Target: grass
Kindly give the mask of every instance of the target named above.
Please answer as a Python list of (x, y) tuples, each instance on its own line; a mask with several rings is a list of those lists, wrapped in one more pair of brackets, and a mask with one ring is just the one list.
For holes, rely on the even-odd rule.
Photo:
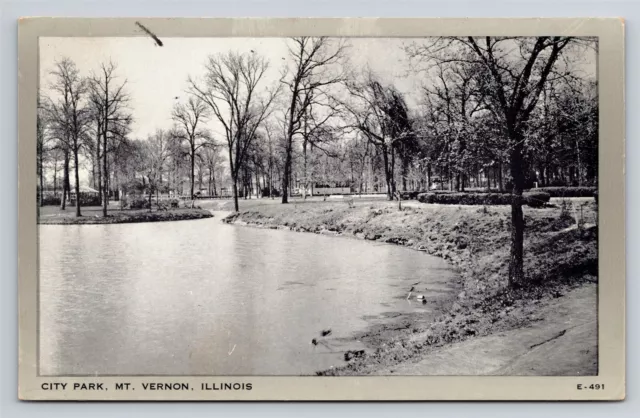
[(184, 220), (209, 218), (213, 216), (209, 211), (201, 209), (191, 209), (187, 208), (173, 209), (163, 211), (143, 209), (137, 210), (122, 210), (114, 208), (109, 208), (107, 218), (103, 217), (102, 207), (81, 207), (82, 217), (75, 217), (75, 207), (67, 207), (66, 210), (61, 210), (59, 206), (45, 206), (38, 209), (39, 213), (38, 224), (60, 224), (64, 225), (83, 224), (106, 224), (129, 223), (173, 221)]
[(443, 258), (459, 269), (461, 292), (450, 301), (445, 313), (434, 322), (423, 327), (415, 326), (389, 334), (386, 340), (377, 340), (369, 355), (352, 361), (346, 366), (318, 373), (335, 375), (350, 374), (365, 374), (411, 359), (437, 347), (471, 338), (524, 327), (535, 320), (539, 305), (559, 297), (583, 284), (597, 282), (597, 230), (595, 223), (597, 208), (593, 201), (575, 201), (575, 205), (583, 204), (582, 219), (579, 226), (576, 217), (580, 210), (563, 212), (557, 199), (553, 205), (539, 209), (524, 207), (525, 221), (525, 266), (527, 285), (517, 290), (509, 289), (507, 285), (510, 242), (510, 206), (460, 206), (423, 204), (415, 202), (404, 202), (401, 212), (396, 203), (383, 201), (360, 201), (356, 200), (352, 209), (345, 202), (329, 201), (295, 201), (288, 205), (249, 203), (241, 202), (241, 211), (228, 216), (225, 221), (271, 228), (283, 227), (296, 231), (318, 233), (329, 233), (401, 245)]

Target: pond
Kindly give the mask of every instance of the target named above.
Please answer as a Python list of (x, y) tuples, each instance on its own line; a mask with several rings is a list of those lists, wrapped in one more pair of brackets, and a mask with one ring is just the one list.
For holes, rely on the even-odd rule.
[[(423, 311), (428, 315), (431, 307), (405, 299), (409, 289), (415, 281), (429, 287), (426, 293), (446, 291), (455, 274), (443, 260), (412, 250), (392, 245), (304, 233), (226, 225), (219, 220), (224, 213), (217, 213), (214, 218), (188, 221), (105, 225), (39, 225), (40, 304), (39, 365), (41, 375), (301, 375), (342, 365), (344, 350), (363, 348), (353, 335), (400, 313)], [(321, 330), (332, 329), (331, 335), (319, 339)], [(322, 343), (310, 344), (315, 337)]]

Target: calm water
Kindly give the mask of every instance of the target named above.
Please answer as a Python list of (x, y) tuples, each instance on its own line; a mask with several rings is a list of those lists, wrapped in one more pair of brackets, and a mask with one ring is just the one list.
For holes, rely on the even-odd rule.
[[(446, 283), (454, 274), (442, 260), (414, 251), (394, 246), (319, 235), (231, 226), (220, 222), (218, 213), (214, 219), (121, 225), (40, 225), (40, 370), (43, 375), (297, 375), (344, 364), (342, 358), (345, 349), (360, 348), (352, 335), (398, 312), (429, 310), (419, 303), (406, 301), (407, 290), (417, 281), (430, 284), (427, 293), (447, 290)], [(334, 331), (324, 345), (311, 345), (311, 340), (328, 327)]]

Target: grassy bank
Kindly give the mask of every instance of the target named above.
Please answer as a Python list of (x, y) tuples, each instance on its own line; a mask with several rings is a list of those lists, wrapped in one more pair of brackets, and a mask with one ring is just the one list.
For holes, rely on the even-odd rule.
[[(448, 302), (445, 312), (431, 324), (409, 326), (385, 334), (385, 339), (375, 339), (366, 356), (352, 360), (347, 366), (318, 373), (323, 374), (366, 374), (414, 359), (445, 345), (508, 330), (522, 328), (540, 320), (541, 307), (586, 283), (597, 282), (597, 230), (595, 226), (596, 206), (591, 201), (582, 208), (582, 218), (576, 219), (578, 211), (562, 209), (559, 205), (542, 209), (524, 208), (526, 227), (525, 250), (525, 268), (529, 285), (517, 290), (508, 290), (507, 285), (510, 239), (510, 208), (506, 206), (452, 206), (406, 203), (401, 212), (395, 203), (376, 201), (356, 201), (354, 208), (345, 203), (314, 201), (285, 205), (257, 204), (229, 216), (225, 221), (271, 228), (286, 228), (296, 231), (335, 234), (401, 245), (444, 258), (459, 270), (460, 292)], [(366, 334), (358, 337), (367, 342)]]
[(56, 206), (46, 206), (40, 208), (38, 224), (60, 224), (64, 225), (87, 224), (111, 224), (126, 223), (157, 222), (187, 220), (209, 218), (213, 216), (209, 211), (201, 209), (193, 209), (185, 208), (162, 211), (155, 210), (150, 212), (148, 209), (132, 210), (108, 209), (108, 217), (102, 217), (102, 207), (82, 207), (82, 217), (75, 217), (75, 207), (69, 207), (64, 211)]

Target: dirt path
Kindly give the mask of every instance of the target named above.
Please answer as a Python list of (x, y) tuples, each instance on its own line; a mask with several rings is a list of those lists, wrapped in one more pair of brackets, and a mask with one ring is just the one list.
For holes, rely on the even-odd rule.
[(564, 296), (550, 301), (541, 307), (539, 315), (542, 319), (527, 327), (495, 334), (449, 345), (435, 350), (417, 361), (404, 363), (394, 367), (379, 370), (374, 374), (381, 375), (555, 375), (573, 376), (597, 374), (597, 285), (587, 284), (568, 293)]

